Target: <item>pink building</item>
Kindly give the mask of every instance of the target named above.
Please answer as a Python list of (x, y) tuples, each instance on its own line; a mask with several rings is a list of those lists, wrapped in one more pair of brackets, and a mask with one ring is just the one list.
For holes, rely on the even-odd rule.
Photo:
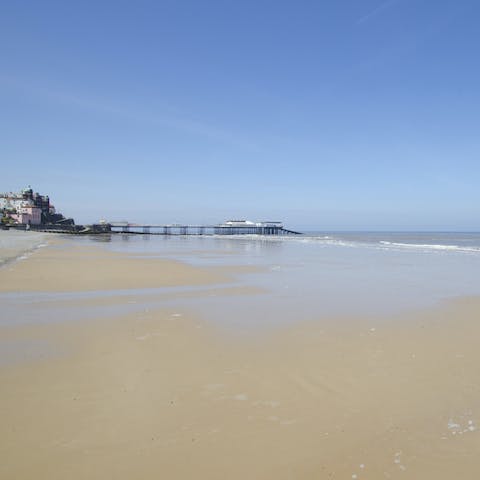
[(26, 206), (21, 206), (17, 208), (17, 213), (10, 215), (17, 223), (22, 224), (27, 224), (36, 225), (41, 224), (41, 209), (42, 208), (30, 205), (24, 205)]

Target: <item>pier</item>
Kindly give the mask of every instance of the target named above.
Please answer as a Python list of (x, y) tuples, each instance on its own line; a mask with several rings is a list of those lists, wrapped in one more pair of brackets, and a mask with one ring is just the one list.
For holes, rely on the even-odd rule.
[(223, 224), (213, 225), (194, 225), (172, 224), (165, 225), (161, 224), (140, 224), (125, 222), (108, 222), (112, 233), (120, 233), (160, 235), (264, 235), (275, 235), (279, 236), (292, 235), (298, 235), (301, 233), (292, 230), (286, 229), (281, 222), (264, 222), (256, 223), (244, 221), (228, 221)]
[(211, 225), (191, 224), (146, 224), (134, 223), (126, 221), (108, 222), (103, 221), (102, 223), (89, 225), (80, 225), (65, 223), (31, 225), (27, 224), (20, 224), (4, 225), (3, 228), (7, 229), (28, 230), (54, 233), (84, 235), (116, 233), (131, 234), (154, 235), (180, 235), (184, 236), (189, 235), (204, 236), (211, 235), (250, 235), (275, 236), (298, 235), (302, 233), (285, 228), (281, 222), (255, 222), (243, 221), (228, 221), (222, 224)]

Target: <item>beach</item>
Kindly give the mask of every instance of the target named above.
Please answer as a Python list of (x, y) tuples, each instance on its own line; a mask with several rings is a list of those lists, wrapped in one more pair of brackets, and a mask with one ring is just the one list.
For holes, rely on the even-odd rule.
[[(332, 279), (346, 268), (338, 261), (353, 253), (344, 249), (337, 258), (329, 250), (315, 248), (299, 260), (302, 245), (217, 240), (172, 240), (172, 244), (149, 243), (124, 237), (126, 243), (60, 240), (0, 269), (0, 299), (3, 313), (0, 325), (1, 439), (0, 478), (39, 479), (131, 478), (288, 479), (296, 478), (369, 479), (400, 478), (471, 479), (480, 473), (480, 383), (478, 350), (480, 299), (469, 282), (458, 296), (456, 279), (421, 291), (422, 305), (408, 288), (418, 292), (414, 277), (423, 279), (420, 260), (395, 253), (387, 276), (402, 269), (391, 291), (372, 288), (373, 282), (385, 283), (380, 267), (370, 274), (362, 263), (362, 277), (350, 269), (344, 283), (337, 282), (335, 310), (323, 276), (311, 277), (313, 258), (321, 258), (324, 274)], [(477, 258), (426, 256), (425, 265), (458, 265), (458, 278), (470, 279), (469, 267)], [(373, 252), (369, 266), (385, 259), (385, 251)], [(357, 301), (354, 290), (367, 288), (370, 296)], [(399, 308), (390, 298), (402, 298), (409, 308)], [(441, 300), (432, 294), (441, 291)]]

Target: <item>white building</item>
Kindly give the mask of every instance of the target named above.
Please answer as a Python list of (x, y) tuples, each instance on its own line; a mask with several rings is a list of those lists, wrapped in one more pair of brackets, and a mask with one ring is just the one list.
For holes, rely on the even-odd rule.
[(273, 221), (254, 222), (247, 220), (229, 220), (220, 225), (222, 227), (262, 227), (283, 228), (283, 222)]

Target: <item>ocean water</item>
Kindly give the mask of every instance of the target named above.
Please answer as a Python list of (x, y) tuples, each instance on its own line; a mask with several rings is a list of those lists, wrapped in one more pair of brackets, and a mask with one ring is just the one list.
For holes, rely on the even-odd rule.
[(474, 232), (329, 232), (308, 232), (302, 236), (304, 241), (318, 242), (326, 244), (355, 247), (362, 247), (386, 249), (395, 251), (406, 249), (425, 252), (432, 251), (447, 251), (469, 253), (480, 253), (480, 233)]
[[(377, 319), (391, 317), (403, 312), (433, 306), (442, 301), (458, 297), (480, 295), (480, 233), (310, 232), (300, 236), (277, 237), (244, 236), (169, 236), (118, 234), (109, 236), (65, 237), (67, 243), (96, 245), (114, 251), (154, 258), (169, 258), (200, 266), (244, 266), (257, 267), (251, 272), (235, 274), (229, 284), (214, 286), (148, 289), (131, 291), (117, 291), (34, 294), (0, 294), (0, 302), (12, 318), (36, 322), (38, 309), (28, 309), (23, 307), (45, 301), (54, 304), (56, 299), (78, 299), (101, 295), (108, 296), (130, 293), (138, 294), (139, 301), (119, 308), (113, 305), (86, 309), (49, 311), (49, 319), (78, 319), (100, 315), (112, 315), (149, 308), (163, 307), (180, 311), (186, 309), (220, 324), (239, 327), (268, 326), (301, 320), (338, 318), (348, 316), (368, 316)], [(222, 290), (234, 286), (257, 286), (263, 293), (254, 295), (223, 295)], [(169, 298), (169, 294), (178, 291), (186, 293), (181, 300)], [(197, 295), (204, 289), (205, 295)]]

